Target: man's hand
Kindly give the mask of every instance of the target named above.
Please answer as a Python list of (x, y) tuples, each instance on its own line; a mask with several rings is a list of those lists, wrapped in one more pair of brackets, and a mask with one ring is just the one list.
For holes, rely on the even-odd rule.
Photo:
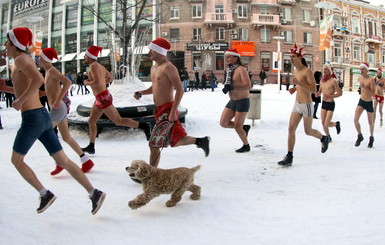
[(18, 99), (14, 100), (16, 101), (13, 101), (12, 106), (14, 108), (18, 111), (20, 110), (22, 106), (22, 102)]
[(171, 122), (173, 122), (177, 121), (178, 118), (176, 114), (177, 114), (176, 111), (171, 110), (171, 112), (170, 112), (168, 120)]
[(296, 88), (290, 88), (289, 91), (290, 94), (292, 94), (296, 92)]
[(87, 79), (86, 78), (83, 82), (84, 85), (89, 86), (89, 80)]
[(61, 100), (54, 102), (53, 107), (53, 108), (57, 110), (58, 109), (60, 108)]
[(140, 91), (136, 91), (134, 94), (134, 98), (137, 100), (138, 100), (142, 97), (142, 93)]

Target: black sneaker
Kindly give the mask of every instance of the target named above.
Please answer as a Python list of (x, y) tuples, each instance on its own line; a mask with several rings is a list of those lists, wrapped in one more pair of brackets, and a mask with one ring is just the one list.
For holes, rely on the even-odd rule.
[(368, 146), (368, 148), (372, 148), (373, 147), (374, 137), (372, 136), (370, 136)]
[(287, 154), (284, 159), (278, 162), (278, 165), (285, 167), (287, 167), (292, 166), (293, 158), (292, 154), (291, 156)]
[(335, 128), (336, 127), (337, 134), (340, 134), (341, 130), (341, 126), (339, 121), (337, 121), (336, 124)]
[(98, 211), (102, 205), (104, 200), (106, 196), (106, 193), (103, 192), (96, 189), (95, 190), (93, 196), (90, 198), (92, 202), (92, 211), (91, 211), (94, 216)]
[(243, 125), (243, 128), (246, 133), (246, 136), (248, 136), (248, 133), (251, 127), (250, 125)]
[(238, 153), (242, 153), (251, 151), (250, 150), (250, 148), (249, 143), (248, 145), (244, 145), (240, 148), (235, 151)]
[(355, 145), (357, 148), (360, 144), (364, 139), (364, 138), (361, 133), (359, 134), (358, 134), (356, 142), (355, 141)]
[(321, 141), (322, 145), (321, 150), (322, 153), (325, 153), (327, 151), (329, 142), (329, 137), (327, 136), (322, 136)]
[(205, 154), (205, 157), (208, 157), (210, 152), (209, 145), (210, 141), (210, 137), (208, 136), (201, 138), (197, 138), (197, 140), (196, 144), (198, 148), (202, 148)]
[(46, 195), (42, 197), (40, 197), (40, 205), (38, 209), (37, 208), (37, 213), (41, 213), (45, 211), (56, 199), (56, 197), (53, 193), (48, 190)]
[(92, 148), (89, 144), (87, 147), (83, 148), (81, 148), (83, 152), (86, 152), (90, 154), (95, 154), (95, 150), (93, 146)]

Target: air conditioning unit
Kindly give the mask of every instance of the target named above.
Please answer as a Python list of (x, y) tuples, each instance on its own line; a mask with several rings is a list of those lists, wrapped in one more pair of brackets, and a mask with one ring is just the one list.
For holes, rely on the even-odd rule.
[(231, 11), (234, 15), (235, 14), (237, 13), (237, 9), (231, 9)]
[(346, 52), (350, 52), (350, 47), (346, 47)]
[(166, 32), (162, 32), (162, 37), (167, 37), (168, 35), (168, 33)]
[(287, 24), (287, 20), (286, 19), (282, 19), (281, 22), (281, 24)]
[(239, 32), (235, 29), (231, 29), (231, 31), (230, 29), (231, 35), (237, 35), (238, 33)]
[(231, 34), (231, 39), (233, 40), (237, 40), (238, 39), (238, 35), (236, 34)]

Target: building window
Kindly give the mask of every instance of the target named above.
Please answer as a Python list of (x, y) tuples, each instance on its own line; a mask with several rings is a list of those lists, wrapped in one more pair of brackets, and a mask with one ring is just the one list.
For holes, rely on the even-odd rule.
[(247, 18), (248, 16), (248, 9), (247, 7), (249, 6), (245, 5), (238, 5), (237, 9), (238, 11), (238, 18)]
[(353, 59), (356, 61), (361, 61), (360, 52), (361, 52), (361, 48), (359, 44), (354, 44), (353, 47)]
[(292, 19), (292, 9), (290, 8), (283, 8), (282, 15), (283, 13), (283, 19), (286, 20), (291, 21)]
[(382, 57), (382, 64), (385, 64), (385, 46), (383, 46)]
[[(88, 10), (84, 7), (82, 9), (82, 26), (89, 25), (93, 24), (94, 22), (94, 15)], [(87, 6), (87, 8), (94, 8), (91, 6)]]
[(360, 33), (360, 29), (359, 20), (357, 17), (353, 17), (352, 20), (352, 32), (357, 34)]
[(194, 41), (198, 41), (202, 40), (201, 35), (202, 35), (201, 32), (201, 28), (193, 28), (193, 39)]
[(269, 14), (269, 6), (261, 6), (260, 9), (261, 13), (260, 11), (260, 14)]
[(112, 20), (112, 11), (113, 13), (112, 6), (112, 1), (110, 0), (101, 0), (100, 2), (99, 0), (99, 5), (98, 9), (100, 18), (97, 19), (99, 19), (99, 23), (102, 23), (102, 19), (103, 20), (107, 22), (111, 22)]
[(303, 10), (303, 21), (306, 22), (310, 22), (311, 20), (311, 10)]
[(224, 53), (216, 53), (216, 70), (224, 70)]
[(71, 34), (67, 34), (65, 38), (66, 42), (65, 49), (65, 54), (76, 53), (77, 51), (77, 34), (75, 33)]
[(174, 6), (170, 8), (170, 19), (179, 19), (179, 15), (180, 11), (179, 12), (179, 7), (176, 7)]
[(269, 52), (261, 52), (261, 58), (262, 70), (266, 71), (270, 71), (270, 65), (271, 57), (271, 53)]
[(270, 30), (268, 29), (261, 29), (261, 41), (264, 42), (270, 42)]
[(375, 64), (375, 51), (371, 50), (369, 50), (367, 54), (367, 63), (369, 63), (369, 65), (373, 67), (373, 66), (377, 66)]
[(385, 24), (382, 24), (382, 29), (381, 27), (382, 31), (382, 38), (385, 39)]
[(225, 29), (223, 28), (216, 28), (215, 31), (215, 39), (218, 40), (225, 40), (225, 35), (224, 37), (225, 31)]
[(202, 18), (202, 5), (193, 5), (192, 8), (192, 18)]
[[(335, 42), (334, 47), (334, 57), (342, 57), (342, 44), (337, 42)], [(336, 60), (335, 60), (335, 62), (340, 62)]]
[(283, 56), (283, 71), (285, 72), (289, 72), (290, 74), (292, 70), (292, 66), (290, 60), (290, 54), (288, 53), (284, 53)]
[(373, 35), (373, 24), (370, 20), (368, 23), (368, 35)]
[(288, 43), (292, 43), (293, 42), (292, 35), (292, 31), (288, 30), (290, 31), (285, 31), (283, 32), (284, 38), (285, 36), (284, 42)]
[(202, 64), (202, 62), (201, 53), (199, 52), (195, 53), (192, 54), (193, 62), (193, 69), (197, 68), (201, 68)]
[(250, 40), (248, 38), (248, 28), (240, 28), (239, 31), (239, 39), (242, 41), (246, 41)]
[(312, 33), (310, 32), (305, 32), (303, 33), (304, 35), (304, 44), (307, 45), (312, 45)]
[(223, 15), (224, 11), (224, 8), (222, 4), (218, 4), (216, 5), (215, 6), (215, 11), (216, 15), (215, 16), (215, 20), (224, 20), (225, 18), (224, 13)]
[(62, 12), (58, 13), (54, 13), (53, 16), (52, 31), (58, 31), (62, 30), (62, 20), (63, 16)]
[(66, 28), (70, 28), (75, 27), (78, 25), (77, 21), (78, 23), (77, 17), (78, 19), (78, 6), (76, 5), (71, 5), (67, 7), (66, 18)]
[(170, 29), (170, 41), (173, 42), (178, 42), (180, 40), (179, 33), (179, 28), (173, 28), (175, 29)]
[(85, 50), (89, 47), (93, 45), (93, 40), (94, 36), (92, 31), (88, 31), (90, 32), (82, 32), (81, 34), (81, 38), (80, 49), (81, 51)]
[(107, 34), (105, 30), (100, 30), (99, 28), (97, 38), (98, 38), (97, 43), (97, 45), (102, 47), (106, 49), (110, 48), (108, 47), (110, 42), (109, 42)]
[(8, 15), (9, 11), (8, 10), (8, 6), (4, 4), (2, 10), (2, 20), (1, 24), (7, 24), (8, 22)]

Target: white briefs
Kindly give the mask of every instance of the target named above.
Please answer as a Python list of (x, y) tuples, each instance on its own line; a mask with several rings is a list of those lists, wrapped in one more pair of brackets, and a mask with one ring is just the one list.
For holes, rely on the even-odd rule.
[(305, 103), (300, 103), (296, 101), (293, 108), (292, 112), (295, 112), (300, 114), (304, 116), (305, 117), (312, 117), (313, 115), (314, 108), (313, 103), (303, 104)]

